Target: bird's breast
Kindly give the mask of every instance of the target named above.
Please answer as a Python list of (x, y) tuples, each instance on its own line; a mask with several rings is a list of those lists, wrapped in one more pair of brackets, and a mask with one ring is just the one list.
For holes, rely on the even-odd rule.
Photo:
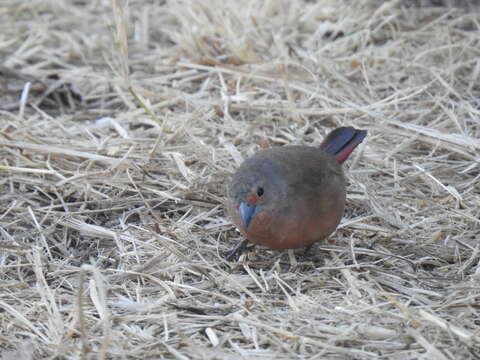
[(247, 229), (242, 229), (245, 235), (252, 243), (263, 245), (273, 249), (278, 249), (301, 248), (326, 238), (335, 230), (343, 215), (345, 200), (344, 190), (337, 193), (333, 192), (328, 196), (316, 197), (309, 199), (302, 198), (292, 201), (293, 205), (280, 211), (273, 212), (263, 211), (255, 215), (251, 220), (250, 224)]

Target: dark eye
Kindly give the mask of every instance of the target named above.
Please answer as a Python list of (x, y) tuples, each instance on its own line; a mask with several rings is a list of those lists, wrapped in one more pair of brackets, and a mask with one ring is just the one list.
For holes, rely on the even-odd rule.
[(261, 197), (264, 193), (264, 191), (263, 187), (259, 187), (257, 190), (257, 196)]

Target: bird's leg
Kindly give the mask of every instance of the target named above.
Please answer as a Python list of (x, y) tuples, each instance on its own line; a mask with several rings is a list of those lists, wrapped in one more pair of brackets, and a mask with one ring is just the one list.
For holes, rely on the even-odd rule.
[(311, 248), (313, 247), (314, 243), (311, 244), (306, 246), (304, 252), (303, 251), (303, 255), (305, 258), (308, 254)]
[(242, 242), (230, 251), (227, 253), (226, 257), (225, 257), (227, 261), (231, 261), (233, 259), (238, 260), (238, 259), (241, 254), (245, 249), (249, 242), (246, 238)]

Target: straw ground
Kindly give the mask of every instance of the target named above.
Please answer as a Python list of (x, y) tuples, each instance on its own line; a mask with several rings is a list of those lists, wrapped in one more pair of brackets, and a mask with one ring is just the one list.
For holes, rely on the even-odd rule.
[[(480, 158), (480, 18), (477, 6), (457, 1), (435, 6), (423, 1), (191, 1), (34, 1), (4, 0), (0, 6), (0, 152), (0, 239), (0, 359), (474, 359), (480, 356), (480, 220), (479, 162)], [(343, 124), (369, 130), (368, 140), (344, 166), (349, 182), (346, 214), (332, 241), (318, 244), (309, 256), (260, 248), (245, 253), (237, 262), (225, 262), (223, 255), (243, 239), (230, 223), (222, 204), (225, 186), (242, 160), (263, 146), (294, 144), (318, 145), (326, 132)]]

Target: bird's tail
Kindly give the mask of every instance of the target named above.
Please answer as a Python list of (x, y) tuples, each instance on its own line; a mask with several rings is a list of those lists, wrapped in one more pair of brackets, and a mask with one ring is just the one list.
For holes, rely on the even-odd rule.
[(328, 134), (321, 144), (320, 149), (334, 155), (336, 159), (339, 163), (343, 163), (347, 159), (350, 154), (363, 140), (367, 134), (367, 130), (359, 130), (352, 127), (339, 127)]

